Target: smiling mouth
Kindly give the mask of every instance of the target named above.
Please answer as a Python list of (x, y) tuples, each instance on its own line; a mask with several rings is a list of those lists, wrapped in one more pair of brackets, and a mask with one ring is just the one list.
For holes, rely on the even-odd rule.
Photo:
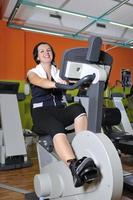
[(44, 56), (44, 58), (50, 58), (50, 56)]

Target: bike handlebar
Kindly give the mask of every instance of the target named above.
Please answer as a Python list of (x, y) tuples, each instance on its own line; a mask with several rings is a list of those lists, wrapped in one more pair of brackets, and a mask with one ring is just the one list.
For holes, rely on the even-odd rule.
[(69, 85), (67, 85), (59, 83), (56, 82), (55, 87), (56, 85), (56, 88), (67, 90), (72, 90), (78, 88), (84, 84), (89, 83), (90, 83), (94, 80), (95, 76), (95, 74), (91, 74), (93, 75), (88, 75), (82, 78), (74, 84), (72, 85), (67, 84)]

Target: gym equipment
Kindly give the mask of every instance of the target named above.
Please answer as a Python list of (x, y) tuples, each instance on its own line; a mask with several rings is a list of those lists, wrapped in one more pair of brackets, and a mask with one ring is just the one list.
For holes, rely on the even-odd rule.
[(124, 132), (125, 133), (121, 139), (120, 137), (119, 144), (119, 149), (124, 153), (133, 155), (133, 130), (128, 118), (125, 108), (122, 102), (122, 96), (115, 94), (114, 96), (113, 94), (113, 100), (114, 104), (119, 110), (121, 114), (121, 120), (120, 125), (121, 125)]
[[(104, 109), (104, 117), (105, 119), (103, 121), (104, 133), (111, 139), (119, 153), (120, 154), (122, 153), (129, 154), (133, 155), (133, 139), (132, 132), (128, 133), (129, 132), (125, 132), (120, 129), (113, 131), (112, 126), (116, 125), (120, 126), (118, 125), (124, 120), (123, 117), (125, 117), (126, 116), (127, 123), (128, 122), (126, 126), (128, 127), (128, 123), (129, 125), (129, 129), (131, 125), (127, 117), (127, 115), (121, 99), (123, 97), (114, 97), (116, 102), (115, 106), (119, 105), (119, 109), (118, 108), (110, 108)], [(133, 191), (133, 173), (125, 171), (124, 172), (124, 188), (130, 190), (132, 193)], [(121, 120), (121, 115), (123, 116), (122, 118), (123, 120)], [(121, 113), (120, 110), (118, 110), (121, 109)], [(109, 119), (109, 120), (107, 119), (108, 117)], [(116, 100), (117, 98), (117, 102)], [(123, 114), (124, 112), (124, 116)], [(114, 120), (111, 120), (112, 119)]]
[[(122, 119), (118, 120), (120, 124), (121, 130), (119, 130), (116, 134), (115, 132), (110, 134), (112, 138), (116, 141), (117, 146), (122, 153), (129, 154), (133, 155), (133, 129), (130, 122), (125, 108), (122, 100), (126, 97), (125, 90), (126, 87), (130, 87), (131, 85), (131, 74), (129, 70), (122, 70), (122, 80), (120, 81), (116, 81), (116, 85), (115, 83), (116, 86), (118, 82), (120, 83), (123, 89), (123, 93), (111, 93), (112, 89), (110, 89), (110, 93), (111, 98), (113, 101), (115, 108), (117, 108), (120, 113)], [(114, 87), (115, 86), (111, 87), (114, 88)]]
[(19, 83), (17, 82), (12, 82), (0, 81), (0, 170), (7, 170), (19, 168), (27, 167), (31, 166), (31, 162), (28, 159), (24, 140), (22, 127), (21, 122), (18, 105), (18, 100), (22, 100), (25, 98), (24, 94), (20, 93), (21, 94), (18, 93)]
[[(82, 48), (70, 49), (64, 54), (60, 76), (64, 79), (77, 80), (76, 84), (70, 85), (64, 85), (56, 83), (57, 88), (68, 89), (74, 89), (80, 87), (85, 87), (88, 95), (89, 107), (89, 124), (88, 131), (84, 131), (76, 135), (77, 136), (73, 135), (71, 143), (77, 157), (79, 159), (84, 156), (92, 158), (96, 164), (99, 170), (99, 176), (97, 180), (87, 183), (83, 187), (75, 188), (73, 183), (73, 179), (69, 168), (62, 162), (51, 148), (49, 150), (53, 152), (48, 152), (49, 148), (49, 140), (50, 142), (50, 148), (52, 144), (49, 135), (45, 140), (43, 137), (42, 144), (38, 141), (37, 147), (39, 155), (40, 174), (35, 175), (34, 180), (34, 184), (35, 192), (40, 199), (49, 198), (47, 199), (64, 200), (89, 200), (87, 199), (95, 200), (100, 199), (113, 200), (117, 200), (121, 199), (121, 197), (123, 186), (123, 175), (121, 163), (119, 156), (112, 142), (105, 134), (101, 133), (102, 107), (103, 93), (105, 85), (106, 80), (109, 73), (112, 62), (112, 58), (108, 54), (101, 51), (102, 40), (98, 37), (90, 37), (89, 40), (89, 48)], [(47, 147), (47, 150), (41, 146)]]
[[(114, 144), (119, 154), (124, 153), (133, 155), (133, 133), (132, 128), (130, 123), (124, 106), (123, 105), (122, 98), (126, 96), (128, 98), (132, 96), (133, 92), (132, 88), (131, 87), (130, 94), (127, 95), (119, 93), (115, 93), (111, 95), (111, 99), (117, 99), (116, 103), (120, 106), (111, 108), (105, 107), (103, 105), (102, 116), (102, 127), (103, 131), (111, 140)], [(88, 103), (88, 98), (85, 93), (84, 89), (80, 88), (79, 91), (78, 96), (73, 98), (68, 98), (72, 101), (75, 102), (81, 102), (85, 109), (86, 109), (86, 113), (88, 111), (89, 101)], [(133, 173), (125, 171), (124, 172), (124, 188), (129, 190), (133, 193)], [(119, 81), (120, 85), (121, 83), (123, 87), (128, 87), (131, 85), (130, 80), (131, 80), (129, 70), (122, 70), (122, 72), (124, 71), (121, 82)], [(120, 128), (116, 128), (116, 126), (120, 126)], [(125, 89), (123, 89), (124, 93)], [(114, 96), (118, 95), (117, 96), (117, 97)]]
[(131, 71), (127, 69), (123, 69), (121, 73), (121, 80), (120, 82), (123, 89), (123, 95), (119, 93), (116, 93), (112, 94), (113, 101), (116, 107), (120, 110), (122, 118), (121, 120), (121, 124), (124, 131), (133, 136), (133, 130), (132, 128), (129, 120), (124, 106), (123, 105), (122, 98), (125, 98), (126, 97), (125, 92), (125, 88), (127, 87), (131, 87), (132, 83), (131, 85)]
[(121, 84), (124, 90), (125, 90), (126, 87), (131, 87), (132, 83), (131, 85), (131, 71), (128, 69), (122, 69), (121, 74)]
[[(123, 136), (116, 140), (118, 141), (116, 142), (119, 149), (122, 153), (129, 154), (133, 155), (133, 129), (130, 122), (128, 117), (127, 114), (126, 110), (123, 104), (122, 99), (125, 95), (124, 96), (115, 93), (112, 97), (113, 99), (114, 104), (119, 110), (121, 114), (121, 122), (120, 124), (125, 133), (123, 133)], [(127, 190), (128, 189), (133, 192), (133, 173), (124, 172), (125, 175), (124, 180), (124, 186)], [(122, 85), (125, 89), (126, 86), (130, 86), (132, 85), (130, 84), (127, 85), (127, 81), (129, 83), (129, 82), (127, 78), (128, 77), (124, 78), (124, 74), (123, 77), (124, 80), (126, 79), (126, 85), (124, 81), (122, 83)], [(129, 76), (129, 73), (128, 74)]]
[(129, 94), (126, 95), (127, 101), (128, 103), (126, 109), (128, 109), (128, 113), (130, 121), (132, 128), (133, 130), (133, 84), (130, 89), (130, 90)]
[[(104, 131), (109, 137), (113, 142), (120, 153), (123, 153), (133, 155), (133, 130), (128, 117), (127, 114), (125, 107), (124, 107), (122, 99), (126, 97), (125, 92), (125, 88), (131, 86), (131, 74), (129, 70), (122, 70), (122, 80), (120, 81), (116, 81), (116, 85), (115, 83), (116, 86), (118, 82), (122, 85), (123, 89), (123, 94), (119, 93), (112, 93), (110, 94), (111, 98), (113, 101), (115, 108), (105, 108), (103, 123)], [(131, 173), (124, 171), (124, 186), (125, 188), (131, 190), (129, 191), (133, 191), (133, 173)], [(121, 128), (119, 129), (114, 131), (112, 127), (115, 125), (117, 125)], [(127, 96), (130, 96), (132, 95), (130, 91), (130, 95)], [(112, 120), (110, 120), (106, 119), (108, 118)]]

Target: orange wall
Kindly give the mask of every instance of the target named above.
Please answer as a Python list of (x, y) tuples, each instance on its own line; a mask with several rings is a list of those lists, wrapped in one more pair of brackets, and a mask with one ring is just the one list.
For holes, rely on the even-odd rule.
[[(29, 32), (25, 32), (21, 30), (17, 30), (8, 28), (5, 21), (0, 21), (0, 79), (9, 79), (24, 80), (26, 77), (26, 73), (28, 69), (33, 67), (35, 64), (32, 58), (32, 51), (35, 44), (42, 41), (46, 41), (52, 45), (56, 53), (56, 63), (60, 68), (61, 63), (61, 59), (64, 51), (67, 49), (75, 47), (86, 47), (88, 43), (85, 41), (74, 40), (60, 37), (41, 34)], [(110, 81), (109, 81), (111, 85), (115, 83), (115, 79), (116, 80), (120, 79), (120, 72), (122, 68), (127, 68), (131, 70), (132, 72), (132, 83), (133, 81), (133, 49), (130, 49), (117, 47), (113, 49), (108, 52), (112, 55), (114, 60), (113, 67), (111, 74)]]
[(25, 67), (25, 53), (24, 48), (25, 44), (24, 39), (24, 34), (22, 31), (10, 29), (6, 27), (6, 23), (1, 21), (0, 22), (0, 79), (18, 79), (22, 80), (24, 79)]

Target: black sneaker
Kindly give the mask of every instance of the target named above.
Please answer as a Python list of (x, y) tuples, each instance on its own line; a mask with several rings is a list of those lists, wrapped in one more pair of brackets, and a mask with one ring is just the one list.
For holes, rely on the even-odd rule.
[(76, 170), (77, 172), (84, 181), (84, 183), (86, 182), (90, 182), (95, 180), (98, 176), (98, 169), (95, 164), (93, 160), (90, 158), (84, 157), (78, 161), (83, 164), (79, 164), (79, 165)]
[(70, 167), (73, 177), (75, 187), (79, 187), (83, 185), (85, 183), (95, 180), (98, 176), (98, 170), (95, 164), (94, 165), (94, 161), (90, 158), (84, 157), (78, 160), (74, 160), (74, 161), (70, 163)]
[(79, 187), (83, 185), (84, 183), (83, 179), (77, 174), (76, 169), (78, 165), (78, 160), (74, 159), (76, 160), (72, 160), (69, 166), (70, 169), (73, 177), (74, 186), (77, 187)]

